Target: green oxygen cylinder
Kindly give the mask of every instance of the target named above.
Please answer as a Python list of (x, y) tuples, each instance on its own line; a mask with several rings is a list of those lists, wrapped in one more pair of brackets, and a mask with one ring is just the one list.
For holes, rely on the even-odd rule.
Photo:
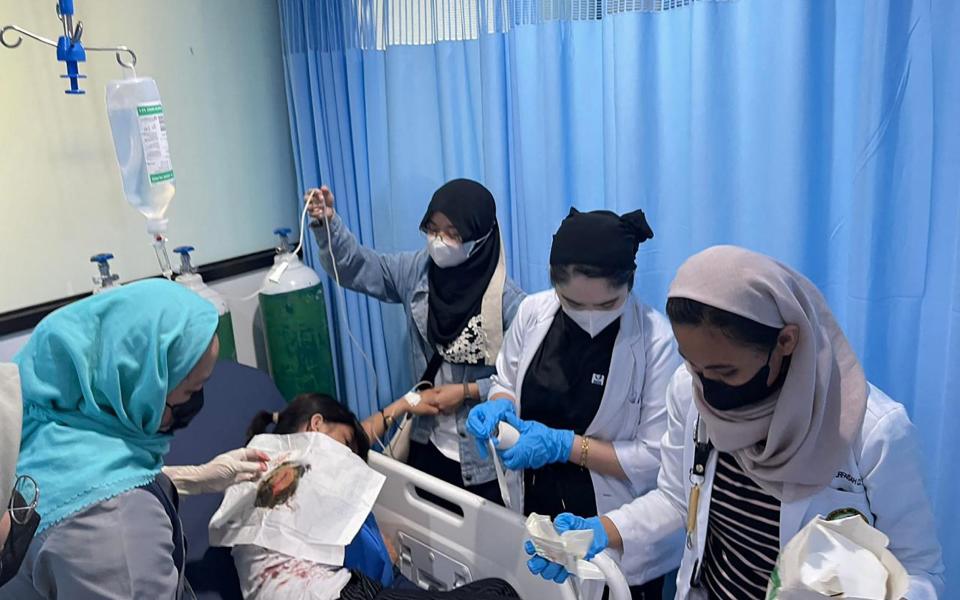
[(217, 309), (219, 316), (217, 331), (220, 346), (219, 359), (237, 361), (237, 355), (233, 324), (229, 306), (225, 298), (206, 284), (191, 263), (190, 253), (196, 249), (191, 246), (181, 246), (174, 249), (174, 252), (180, 255), (181, 263), (179, 273), (175, 281), (195, 292), (212, 303)]
[(314, 271), (302, 263), (291, 248), (287, 238), (291, 231), (288, 227), (273, 231), (281, 239), (274, 266), (267, 275), (259, 295), (259, 301), (266, 340), (269, 371), (282, 395), (289, 401), (299, 394), (313, 392), (330, 394), (336, 398), (336, 386), (324, 294), (320, 279)]

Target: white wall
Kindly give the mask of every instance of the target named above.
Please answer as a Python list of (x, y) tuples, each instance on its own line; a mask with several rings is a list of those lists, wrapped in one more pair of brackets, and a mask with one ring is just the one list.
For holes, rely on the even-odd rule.
[(258, 300), (256, 296), (250, 299), (242, 300), (257, 291), (262, 283), (267, 271), (263, 270), (215, 282), (210, 286), (226, 298), (230, 307), (234, 328), (238, 362), (267, 371), (267, 362), (264, 336), (258, 310)]
[[(246, 300), (242, 299), (255, 293), (259, 288), (266, 274), (266, 269), (214, 282), (211, 287), (227, 298), (231, 311), (237, 348), (238, 362), (267, 371), (266, 355), (262, 327), (259, 322), (258, 301), (256, 297)], [(27, 341), (32, 331), (26, 331), (0, 337), (0, 362), (8, 362)]]
[[(76, 0), (87, 46), (126, 44), (139, 53), (138, 74), (155, 77), (164, 102), (177, 191), (169, 213), (169, 247), (188, 243), (197, 247), (196, 263), (204, 264), (272, 247), (272, 228), (296, 223), (296, 189), (284, 86), (277, 2), (266, 0)], [(88, 291), (95, 269), (87, 260), (95, 253), (110, 251), (117, 255), (113, 268), (126, 282), (159, 272), (142, 217), (125, 202), (105, 110), (104, 85), (122, 74), (111, 53), (90, 53), (81, 68), (86, 96), (65, 96), (64, 65), (56, 61), (53, 49), (25, 39), (19, 49), (0, 49), (0, 313)], [(0, 25), (15, 24), (55, 39), (60, 31), (53, 0), (0, 0)]]

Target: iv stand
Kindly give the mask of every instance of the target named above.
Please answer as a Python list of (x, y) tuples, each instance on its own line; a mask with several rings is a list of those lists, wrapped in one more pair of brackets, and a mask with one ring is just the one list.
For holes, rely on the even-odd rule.
[[(18, 48), (25, 37), (57, 49), (57, 60), (66, 64), (66, 74), (61, 76), (70, 80), (70, 88), (65, 93), (77, 96), (86, 92), (79, 87), (79, 80), (87, 77), (79, 73), (78, 63), (86, 61), (86, 52), (114, 52), (117, 62), (123, 67), (133, 70), (137, 62), (137, 54), (127, 46), (99, 47), (84, 47), (82, 43), (83, 23), (79, 20), (74, 27), (73, 20), (74, 12), (74, 0), (58, 0), (57, 15), (63, 26), (63, 33), (56, 42), (15, 25), (7, 25), (0, 28), (0, 44), (7, 48), (14, 49)], [(19, 35), (12, 35), (8, 36), (11, 32)]]
[[(63, 33), (56, 42), (15, 25), (7, 25), (0, 28), (0, 45), (12, 49), (18, 48), (25, 37), (57, 49), (57, 60), (66, 64), (66, 74), (60, 77), (70, 79), (70, 88), (64, 92), (71, 95), (81, 95), (86, 92), (79, 87), (79, 80), (87, 77), (79, 72), (79, 62), (86, 62), (86, 52), (114, 52), (119, 65), (134, 72), (137, 61), (137, 54), (127, 46), (99, 47), (84, 47), (82, 43), (83, 23), (79, 20), (74, 27), (73, 17), (75, 13), (74, 0), (59, 0), (56, 7), (58, 17), (62, 24)], [(169, 279), (173, 273), (165, 245), (165, 239), (161, 233), (151, 234), (154, 239), (153, 244), (163, 275)], [(8, 38), (10, 31), (20, 35)]]

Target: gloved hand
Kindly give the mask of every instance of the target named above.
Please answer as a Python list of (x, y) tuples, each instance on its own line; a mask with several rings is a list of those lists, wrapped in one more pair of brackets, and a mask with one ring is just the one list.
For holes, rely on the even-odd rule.
[[(587, 553), (584, 558), (588, 561), (607, 548), (609, 541), (600, 517), (592, 517), (587, 519), (568, 513), (563, 513), (554, 518), (554, 527), (559, 534), (572, 530), (593, 530), (593, 540)], [(533, 544), (528, 540), (525, 544), (525, 550), (532, 558), (528, 560), (528, 569), (534, 574), (557, 583), (564, 583), (569, 576), (569, 572), (562, 565), (552, 562), (541, 556), (537, 555)]]
[(539, 575), (547, 580), (552, 580), (559, 584), (563, 584), (570, 575), (566, 568), (559, 564), (549, 561), (545, 558), (536, 554), (535, 548), (532, 542), (527, 540), (524, 547), (525, 551), (532, 557), (528, 560), (528, 570), (535, 575)]
[(505, 398), (498, 398), (480, 403), (472, 408), (469, 413), (466, 424), (467, 431), (474, 436), (480, 456), (485, 459), (488, 457), (486, 442), (493, 434), (499, 422), (509, 414), (515, 416), (515, 409), (513, 401)]
[(593, 540), (587, 553), (584, 560), (589, 560), (606, 549), (609, 544), (608, 536), (599, 516), (590, 517), (586, 519), (569, 513), (562, 513), (554, 519), (554, 527), (558, 533), (562, 534), (567, 531), (576, 530), (593, 530)]
[(575, 437), (573, 430), (562, 430), (552, 429), (536, 421), (525, 421), (518, 418), (515, 413), (510, 412), (504, 416), (504, 420), (515, 427), (520, 433), (519, 439), (514, 446), (500, 453), (504, 466), (512, 470), (519, 470), (529, 468), (540, 468), (547, 464), (565, 462), (569, 457)]
[(269, 458), (265, 453), (253, 449), (241, 448), (218, 456), (208, 463), (197, 466), (168, 466), (163, 468), (163, 472), (171, 479), (180, 494), (191, 495), (222, 492), (234, 484), (258, 479), (262, 473), (266, 471)]

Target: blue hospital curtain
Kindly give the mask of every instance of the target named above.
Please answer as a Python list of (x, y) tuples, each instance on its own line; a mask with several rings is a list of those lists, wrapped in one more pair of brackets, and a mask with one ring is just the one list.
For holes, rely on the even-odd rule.
[[(511, 275), (530, 292), (548, 287), (547, 261), (551, 235), (570, 208), (644, 209), (657, 236), (640, 248), (636, 294), (661, 309), (672, 274), (687, 256), (714, 243), (734, 243), (768, 253), (802, 270), (824, 291), (874, 383), (907, 406), (921, 434), (929, 489), (940, 521), (948, 573), (960, 577), (960, 531), (950, 509), (960, 494), (955, 465), (960, 457), (960, 404), (949, 391), (960, 385), (960, 69), (960, 8), (954, 0), (742, 0), (727, 2), (688, 0), (352, 0), (280, 0), (290, 118), (301, 188), (327, 183), (335, 191), (339, 213), (363, 243), (385, 252), (417, 249), (424, 243), (416, 228), (435, 187), (461, 175), (483, 181), (496, 196)], [(412, 379), (402, 310), (348, 293), (333, 311), (342, 393), (362, 416), (402, 394)], [(377, 377), (356, 349), (358, 344), (371, 359)]]

